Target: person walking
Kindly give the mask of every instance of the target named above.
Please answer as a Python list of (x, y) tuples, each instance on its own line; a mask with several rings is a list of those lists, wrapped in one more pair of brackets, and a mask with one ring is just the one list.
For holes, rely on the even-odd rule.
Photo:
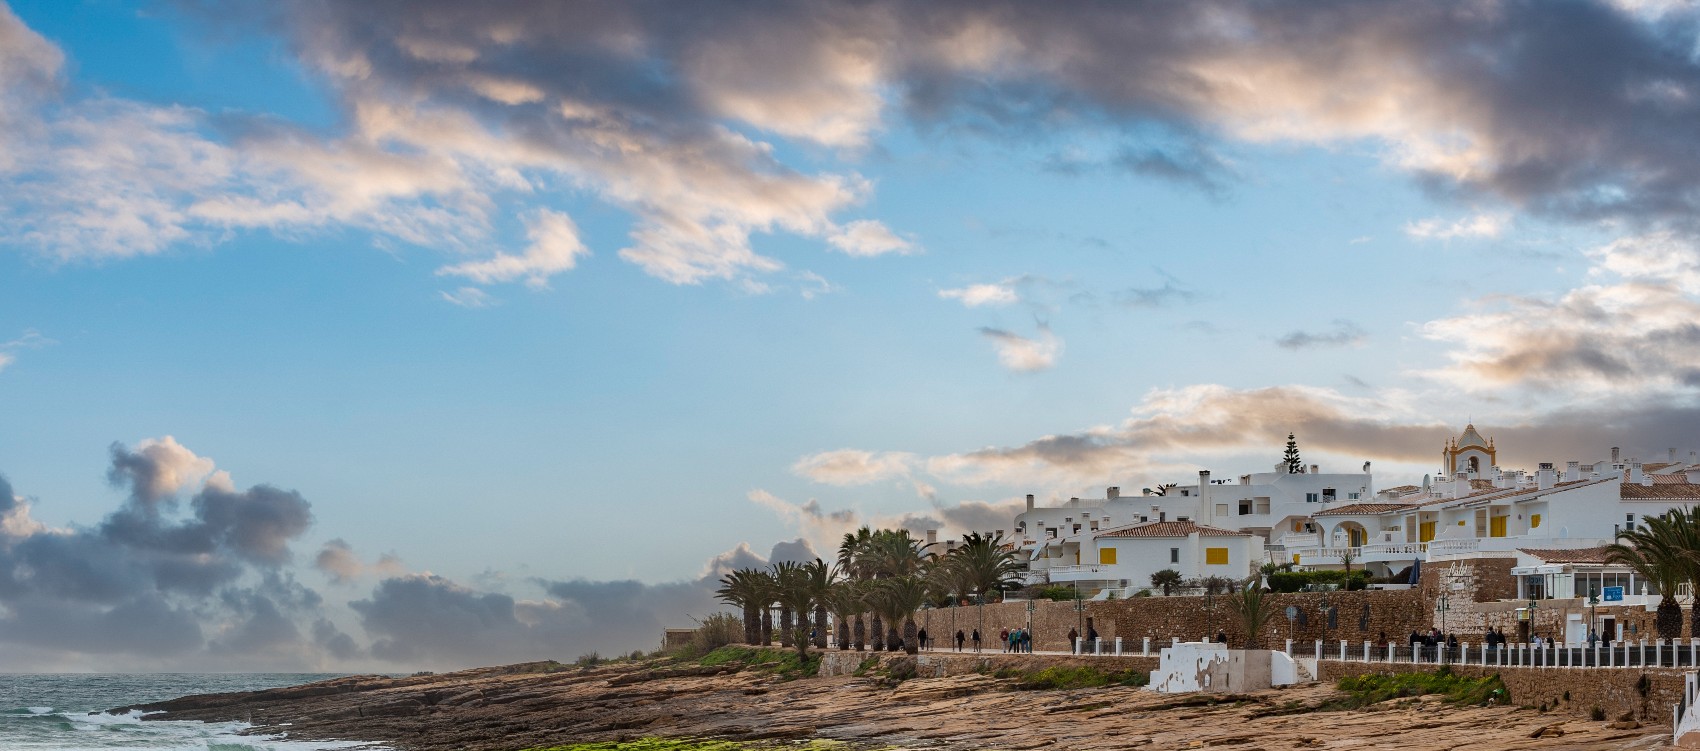
[(982, 646), (982, 637), (978, 629), (973, 629), (971, 638), (974, 651), (979, 652)]
[(924, 650), (928, 649), (928, 633), (925, 628), (920, 628), (917, 633), (918, 648)]
[(1011, 631), (1007, 628), (1005, 628), (1000, 631), (1000, 640), (1003, 651), (1007, 653), (1012, 651), (1011, 646), (1013, 643), (1010, 638)]
[(1087, 634), (1087, 650), (1092, 653), (1098, 652), (1098, 642), (1100, 637), (1094, 626), (1089, 624)]
[(1215, 636), (1215, 642), (1218, 643), (1225, 644), (1229, 641), (1224, 629), (1219, 629)]
[(1084, 651), (1084, 646), (1079, 643), (1080, 636), (1078, 632), (1075, 628), (1071, 627), (1068, 633), (1068, 643), (1071, 652), (1080, 653)]
[(962, 652), (965, 639), (965, 635), (963, 631), (959, 629), (955, 634), (955, 650), (958, 652)]
[(1031, 654), (1033, 650), (1033, 642), (1031, 632), (1026, 629), (1022, 629), (1020, 638), (1022, 651), (1026, 653)]

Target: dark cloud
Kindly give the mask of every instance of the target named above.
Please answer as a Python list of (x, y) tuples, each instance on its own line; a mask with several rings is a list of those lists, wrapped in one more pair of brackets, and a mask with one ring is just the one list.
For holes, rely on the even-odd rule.
[(1298, 350), (1322, 347), (1333, 347), (1356, 346), (1362, 344), (1367, 337), (1367, 332), (1353, 322), (1345, 320), (1335, 320), (1333, 330), (1318, 332), (1295, 330), (1275, 340), (1278, 347), (1291, 350)]
[[(319, 596), (278, 570), (290, 560), (289, 546), (312, 522), (310, 505), (298, 494), (263, 485), (238, 492), (205, 460), (168, 438), (141, 442), (135, 450), (114, 444), (107, 478), (129, 492), (123, 504), (94, 527), (52, 531), (27, 519), (28, 507), (15, 502), (9, 485), (0, 480), (0, 517), (12, 517), (0, 532), (0, 640), (46, 649), (131, 655), (140, 658), (186, 654), (204, 646), (210, 654), (244, 655), (292, 649), (299, 640), (294, 614), (318, 610)], [(203, 643), (209, 628), (216, 634)], [(188, 504), (177, 502), (186, 493)]]
[(371, 655), (380, 659), (413, 666), (454, 667), (544, 659), (570, 660), (589, 651), (610, 655), (657, 647), (664, 627), (689, 627), (696, 619), (727, 608), (712, 596), (720, 577), (736, 568), (761, 568), (773, 562), (813, 560), (818, 557), (810, 545), (801, 539), (775, 544), (767, 557), (754, 553), (746, 542), (710, 560), (703, 575), (696, 579), (650, 585), (636, 580), (533, 579), (528, 582), (542, 591), (534, 600), (471, 588), (442, 577), (423, 573), (382, 580), (368, 598), (351, 603), (366, 633), (372, 637)]

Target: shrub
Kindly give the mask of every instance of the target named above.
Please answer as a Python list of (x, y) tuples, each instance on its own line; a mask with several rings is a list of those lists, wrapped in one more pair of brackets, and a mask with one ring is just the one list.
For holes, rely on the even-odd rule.
[(1346, 709), (1365, 706), (1396, 698), (1434, 694), (1443, 694), (1447, 703), (1462, 705), (1484, 705), (1493, 700), (1503, 704), (1510, 699), (1503, 683), (1497, 675), (1476, 679), (1465, 678), (1453, 674), (1449, 668), (1443, 667), (1432, 673), (1404, 673), (1393, 675), (1361, 675), (1344, 678), (1339, 681), (1338, 688), (1349, 696), (1334, 701), (1329, 708)]
[(1069, 601), (1076, 598), (1076, 589), (1066, 586), (1046, 586), (1039, 591), (1038, 597), (1042, 599), (1048, 599), (1054, 601)]
[(1590, 713), (1590, 719), (1594, 721), (1604, 721), (1606, 717), (1605, 711), (1600, 707), (1596, 706), (1591, 708)]
[(1279, 572), (1268, 575), (1268, 586), (1275, 592), (1289, 593), (1303, 591), (1307, 586), (1322, 585), (1334, 585), (1340, 589), (1357, 590), (1366, 589), (1369, 579), (1368, 573), (1361, 570), (1352, 571), (1348, 582), (1346, 571), (1341, 570), (1320, 570), (1299, 572)]
[(727, 612), (716, 612), (702, 619), (695, 619), (698, 625), (692, 640), (699, 653), (707, 653), (729, 644), (737, 643), (743, 639), (743, 624), (741, 618)]
[(603, 662), (603, 658), (595, 650), (578, 657), (574, 664), (583, 668), (593, 667)]
[(1007, 668), (998, 671), (994, 677), (1016, 680), (1015, 688), (1019, 690), (1041, 690), (1095, 688), (1113, 685), (1130, 686), (1145, 686), (1149, 680), (1148, 674), (1140, 671), (1106, 671), (1090, 666), (1056, 666), (1030, 672)]

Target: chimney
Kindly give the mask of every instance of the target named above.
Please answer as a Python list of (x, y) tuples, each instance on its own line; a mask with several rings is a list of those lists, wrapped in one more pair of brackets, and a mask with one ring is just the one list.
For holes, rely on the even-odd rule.
[(1650, 484), (1650, 481), (1644, 481), (1645, 476), (1643, 470), (1643, 464), (1637, 459), (1631, 459), (1629, 466), (1628, 477), (1629, 482), (1640, 484)]
[(1499, 488), (1507, 487), (1506, 482), (1506, 476), (1499, 467), (1495, 466), (1493, 468), (1492, 482), (1494, 487)]
[(1581, 480), (1580, 467), (1580, 461), (1569, 461), (1564, 475), (1564, 481), (1569, 482)]
[(1556, 478), (1556, 473), (1554, 469), (1554, 464), (1550, 462), (1541, 462), (1536, 477), (1538, 489), (1544, 490), (1552, 488), (1555, 484)]
[(1620, 451), (1619, 447), (1611, 447), (1611, 462), (1615, 464), (1619, 462), (1620, 456)]
[(1208, 470), (1200, 470), (1198, 474), (1201, 488), (1209, 485), (1210, 483), (1211, 472)]
[(1668, 450), (1668, 460), (1671, 464), (1676, 462), (1676, 448), (1670, 447)]
[(1311, 464), (1309, 467), (1310, 474), (1319, 474), (1319, 464)]
[(1120, 496), (1120, 488), (1116, 486), (1106, 488), (1106, 495), (1107, 499), (1112, 500), (1118, 499)]
[(1026, 503), (1026, 509), (1031, 512), (1035, 507), (1035, 496), (1032, 494), (1027, 494), (1025, 499)]

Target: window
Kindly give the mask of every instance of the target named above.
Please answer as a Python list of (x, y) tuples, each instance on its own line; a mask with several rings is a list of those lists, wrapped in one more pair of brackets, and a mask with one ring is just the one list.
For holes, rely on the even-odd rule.
[(1238, 511), (1239, 515), (1250, 515), (1252, 512), (1252, 502), (1247, 498), (1246, 500), (1241, 500), (1238, 504)]
[(1117, 562), (1117, 548), (1100, 548), (1098, 552), (1099, 554), (1099, 563), (1103, 565), (1115, 565)]
[(1348, 493), (1348, 500), (1359, 500), (1361, 497), (1361, 493), (1357, 492)]
[(1334, 488), (1324, 488), (1322, 492), (1322, 497), (1325, 502), (1330, 502), (1336, 499), (1336, 492)]
[(1318, 493), (1307, 493), (1305, 498), (1306, 502), (1317, 502), (1321, 499)]
[(1206, 549), (1206, 558), (1205, 563), (1208, 565), (1227, 565), (1229, 558), (1229, 552), (1227, 547), (1212, 547)]
[(1217, 516), (1228, 516), (1228, 504), (1224, 503), (1215, 505)]
[(1078, 534), (1082, 528), (1081, 524), (1076, 523), (1072, 525), (1073, 531), (1074, 534)]
[(1180, 548), (1171, 548), (1170, 553), (1170, 563), (1179, 563), (1179, 558)]
[(1631, 513), (1626, 515), (1626, 521), (1624, 526), (1625, 530), (1635, 530), (1635, 523), (1634, 514)]

